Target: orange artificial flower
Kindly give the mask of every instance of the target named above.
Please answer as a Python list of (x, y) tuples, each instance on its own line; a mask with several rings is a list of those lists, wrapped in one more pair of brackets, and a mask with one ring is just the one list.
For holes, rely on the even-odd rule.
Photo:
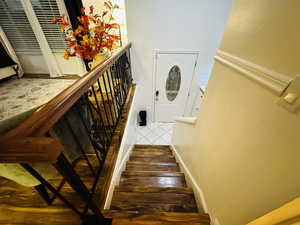
[(69, 57), (77, 55), (84, 59), (92, 60), (97, 54), (101, 54), (106, 50), (110, 51), (113, 49), (117, 48), (120, 38), (118, 35), (114, 35), (112, 31), (114, 29), (120, 29), (119, 24), (113, 22), (114, 20), (112, 15), (113, 9), (118, 8), (118, 6), (112, 4), (109, 0), (104, 2), (105, 9), (99, 14), (94, 14), (94, 7), (92, 6), (89, 7), (89, 15), (86, 14), (86, 9), (82, 7), (81, 13), (82, 15), (78, 17), (79, 24), (75, 30), (71, 32), (65, 28), (71, 25), (70, 24), (67, 19), (65, 15), (63, 14), (57, 18), (53, 18), (51, 22), (58, 24), (62, 32), (67, 32), (68, 37), (64, 39), (67, 43), (67, 47), (64, 52), (64, 58), (69, 60)]
[(70, 52), (68, 50), (64, 50), (64, 59), (69, 59), (70, 55)]

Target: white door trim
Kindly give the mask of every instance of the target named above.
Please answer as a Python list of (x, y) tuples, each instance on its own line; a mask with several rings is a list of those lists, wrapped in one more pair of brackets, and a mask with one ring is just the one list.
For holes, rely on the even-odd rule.
[[(161, 54), (190, 54), (197, 55), (196, 60), (196, 64), (193, 70), (193, 73), (190, 85), (189, 86), (189, 90), (190, 92), (191, 83), (192, 83), (194, 79), (195, 73), (198, 67), (198, 63), (200, 52), (200, 50), (190, 50), (178, 49), (168, 50), (154, 49), (153, 52), (153, 60), (152, 87), (152, 102), (151, 106), (152, 116), (152, 122), (154, 122), (156, 121), (155, 112), (155, 101), (156, 81), (157, 63), (158, 55)], [(187, 100), (186, 103), (188, 102)]]

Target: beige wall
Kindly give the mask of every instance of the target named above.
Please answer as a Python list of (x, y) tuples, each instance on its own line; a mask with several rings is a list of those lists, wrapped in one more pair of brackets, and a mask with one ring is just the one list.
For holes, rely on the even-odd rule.
[(286, 74), (291, 74), (300, 73), (300, 66), (299, 62), (300, 58), (300, 44), (299, 40), (300, 36), (299, 22), (300, 16), (299, 17), (300, 4), (299, 0), (240, 0), (235, 0), (235, 7), (231, 14), (230, 21), (227, 26), (222, 44), (221, 49), (235, 55), (241, 56), (246, 59), (279, 72)]
[[(300, 195), (300, 181), (299, 177), (300, 165), (300, 120), (299, 113), (295, 114), (290, 113), (276, 104), (278, 97), (267, 89), (225, 65), (217, 62), (214, 66), (213, 73), (207, 89), (206, 95), (195, 126), (184, 124), (176, 124), (173, 139), (174, 145), (202, 190), (212, 219), (218, 218), (221, 225), (243, 225), (291, 200)], [(300, 64), (295, 62), (300, 59), (299, 41), (295, 39), (294, 35), (299, 38), (299, 28), (295, 29), (296, 25), (299, 27), (300, 15), (295, 8), (300, 8), (299, 1), (295, 0), (250, 0), (237, 0), (227, 27), (221, 49), (253, 62), (267, 67), (275, 71), (293, 76), (300, 73)]]

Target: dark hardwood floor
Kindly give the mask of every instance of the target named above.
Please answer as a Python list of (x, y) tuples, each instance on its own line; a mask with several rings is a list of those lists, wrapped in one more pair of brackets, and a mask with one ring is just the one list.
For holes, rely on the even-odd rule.
[(184, 175), (181, 171), (175, 159), (169, 146), (152, 146), (136, 145), (126, 166), (126, 170), (122, 174), (119, 186), (115, 188), (110, 210), (106, 211), (106, 216), (113, 218), (113, 225), (138, 225), (142, 224), (161, 225), (167, 225), (171, 224), (176, 225), (182, 224), (193, 225), (210, 225), (209, 215), (203, 213), (199, 213), (197, 207), (194, 195), (192, 189), (187, 187)]
[[(80, 218), (71, 209), (67, 208), (63, 202), (56, 198), (53, 203), (49, 206), (40, 196), (33, 187), (26, 187), (18, 184), (13, 181), (0, 177), (0, 224), (3, 225), (51, 225), (80, 225), (81, 223)], [(84, 203), (78, 195), (73, 190), (66, 182), (60, 192), (80, 210), (84, 210)], [(89, 172), (87, 165), (83, 162), (79, 162), (76, 168), (77, 173), (84, 176), (84, 182), (89, 188), (92, 184), (93, 178)], [(63, 177), (56, 177), (49, 182), (57, 188), (62, 178)], [(100, 179), (99, 185), (103, 182)]]

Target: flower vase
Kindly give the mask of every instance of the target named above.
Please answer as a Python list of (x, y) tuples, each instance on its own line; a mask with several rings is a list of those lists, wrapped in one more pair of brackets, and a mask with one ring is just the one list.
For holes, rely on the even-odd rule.
[(111, 57), (111, 53), (110, 51), (106, 51), (103, 53), (97, 53), (93, 59), (93, 61), (88, 63), (88, 65), (91, 70), (95, 68), (96, 66), (100, 64), (106, 60)]

